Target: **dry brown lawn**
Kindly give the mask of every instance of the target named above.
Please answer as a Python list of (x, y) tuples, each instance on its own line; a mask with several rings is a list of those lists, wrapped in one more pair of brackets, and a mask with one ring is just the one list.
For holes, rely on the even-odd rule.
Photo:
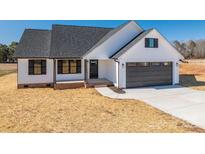
[(16, 73), (12, 74), (6, 75), (0, 77), (0, 132), (104, 132), (178, 132), (203, 132), (205, 131), (181, 120), (160, 111), (142, 102), (134, 100), (124, 100), (110, 99), (102, 96), (95, 91), (95, 89), (90, 89), (58, 90), (54, 90), (51, 88), (40, 88), (16, 89)]
[(193, 88), (194, 89), (201, 90), (205, 90), (205, 60), (189, 60), (188, 63), (182, 63), (180, 67), (180, 84), (184, 86)]
[(1, 76), (15, 72), (16, 72), (17, 68), (17, 64), (11, 64), (7, 63), (9, 64), (6, 63), (2, 64), (4, 63), (0, 63), (0, 76)]

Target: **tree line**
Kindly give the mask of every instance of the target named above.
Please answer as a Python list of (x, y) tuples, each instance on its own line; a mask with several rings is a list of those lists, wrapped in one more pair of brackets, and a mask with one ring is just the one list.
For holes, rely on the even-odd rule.
[(0, 63), (13, 63), (17, 61), (15, 60), (17, 59), (13, 58), (13, 55), (15, 51), (16, 47), (18, 43), (16, 42), (11, 42), (11, 44), (7, 45), (4, 44), (0, 44)]
[(176, 40), (176, 41), (173, 42), (174, 45), (179, 52), (187, 59), (201, 58), (205, 58), (205, 40), (200, 40), (196, 41), (190, 40), (186, 42), (181, 42)]

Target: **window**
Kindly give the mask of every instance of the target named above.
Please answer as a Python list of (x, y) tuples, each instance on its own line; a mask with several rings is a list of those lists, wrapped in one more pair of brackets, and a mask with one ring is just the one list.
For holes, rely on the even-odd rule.
[(75, 60), (71, 60), (70, 63), (70, 73), (72, 74), (77, 73), (77, 64)]
[(152, 62), (151, 65), (154, 66), (160, 66), (162, 64), (159, 62)]
[(171, 62), (165, 62), (164, 61), (163, 66), (170, 66), (171, 64)]
[(81, 60), (58, 60), (58, 74), (74, 74), (81, 73)]
[(148, 62), (139, 62), (141, 63), (137, 63), (136, 62), (137, 66), (144, 67), (148, 67), (150, 63)]
[(31, 75), (41, 75), (46, 74), (46, 60), (29, 60), (28, 70), (28, 74)]
[(145, 38), (145, 48), (158, 48), (158, 39), (156, 38)]
[(126, 66), (132, 67), (136, 66), (136, 63), (128, 63), (128, 65)]
[(68, 74), (69, 72), (69, 61), (63, 60), (62, 63), (62, 70), (63, 74)]

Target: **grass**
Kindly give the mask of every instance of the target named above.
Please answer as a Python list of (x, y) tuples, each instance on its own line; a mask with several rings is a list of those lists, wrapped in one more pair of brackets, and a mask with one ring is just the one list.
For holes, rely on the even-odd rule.
[(181, 64), (180, 69), (180, 84), (183, 86), (188, 87), (199, 90), (205, 90), (205, 60), (188, 60), (189, 63), (185, 63)]
[(6, 75), (12, 73), (16, 72), (17, 68), (17, 64), (7, 64), (3, 63), (5, 64), (0, 63), (0, 76)]
[(39, 88), (17, 89), (16, 86), (16, 73), (11, 74), (0, 77), (0, 132), (104, 132), (178, 132), (205, 132), (205, 131), (186, 122), (169, 115), (146, 104), (140, 101), (134, 100), (120, 100), (104, 97), (97, 93), (95, 89), (88, 89), (58, 90), (54, 90), (51, 88)]

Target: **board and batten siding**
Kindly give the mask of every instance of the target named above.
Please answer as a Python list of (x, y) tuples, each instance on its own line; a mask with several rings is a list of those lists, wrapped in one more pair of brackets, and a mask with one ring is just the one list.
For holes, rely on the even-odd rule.
[[(32, 84), (49, 83), (53, 83), (53, 60), (51, 59), (46, 59), (46, 69), (46, 74), (44, 75), (29, 75), (28, 72), (28, 60), (30, 59), (18, 59), (18, 84)], [(37, 60), (45, 60), (45, 59), (36, 59)], [(35, 59), (31, 59), (31, 60), (35, 60)]]

